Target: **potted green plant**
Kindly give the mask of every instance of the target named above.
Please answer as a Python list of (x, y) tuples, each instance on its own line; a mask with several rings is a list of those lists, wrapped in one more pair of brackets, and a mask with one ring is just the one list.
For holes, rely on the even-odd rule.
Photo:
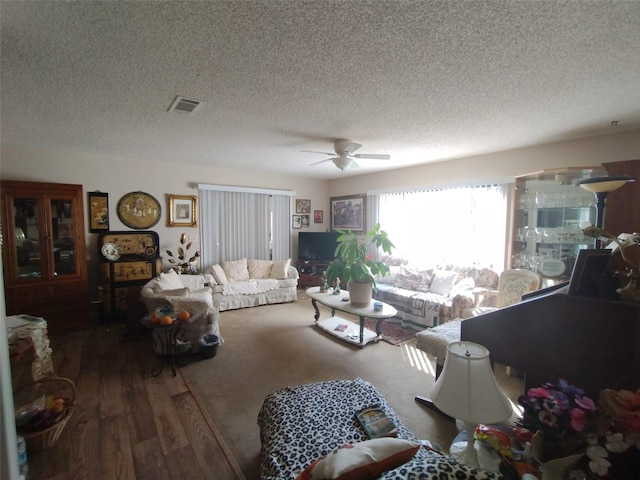
[(370, 303), (375, 282), (376, 275), (385, 276), (390, 270), (385, 263), (373, 259), (367, 252), (367, 248), (372, 245), (390, 255), (395, 245), (389, 240), (387, 232), (381, 229), (379, 222), (373, 226), (364, 236), (358, 236), (351, 231), (337, 230), (340, 234), (337, 240), (338, 244), (335, 252), (336, 258), (327, 268), (327, 278), (330, 283), (337, 282), (345, 284), (349, 292), (350, 303), (355, 306), (366, 306)]

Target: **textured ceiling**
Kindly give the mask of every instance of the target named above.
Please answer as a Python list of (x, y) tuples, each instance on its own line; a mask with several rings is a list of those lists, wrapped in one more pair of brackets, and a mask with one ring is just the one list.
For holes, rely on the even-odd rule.
[[(640, 2), (636, 1), (441, 1), (338, 1), (14, 2), (0, 1), (1, 67), (1, 129), (2, 141), (66, 147), (121, 156), (192, 164), (246, 168), (328, 178), (468, 156), (611, 132), (611, 121), (618, 120), (618, 130), (640, 128)], [(358, 153), (389, 153), (391, 161), (359, 161), (363, 169), (341, 173), (331, 162), (308, 166), (327, 157), (300, 150), (332, 151), (332, 141), (343, 137), (363, 144)], [(167, 112), (177, 94), (205, 102), (193, 117)]]

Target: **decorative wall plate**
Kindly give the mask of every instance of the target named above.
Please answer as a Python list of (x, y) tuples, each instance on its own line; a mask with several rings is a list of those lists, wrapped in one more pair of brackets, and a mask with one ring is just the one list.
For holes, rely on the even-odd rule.
[(106, 243), (102, 245), (101, 252), (104, 257), (108, 260), (115, 261), (121, 257), (121, 253), (117, 245), (110, 243)]
[(139, 191), (126, 194), (119, 200), (117, 208), (117, 214), (121, 222), (127, 226), (134, 229), (144, 229), (152, 227), (159, 221), (161, 213), (161, 206), (157, 199), (148, 193)]
[(555, 277), (559, 276), (564, 272), (566, 267), (564, 262), (558, 259), (547, 258), (543, 260), (539, 268), (540, 273), (548, 277)]

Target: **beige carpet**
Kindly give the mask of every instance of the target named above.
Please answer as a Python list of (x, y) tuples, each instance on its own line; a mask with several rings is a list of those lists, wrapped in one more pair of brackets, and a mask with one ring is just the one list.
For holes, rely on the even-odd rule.
[[(313, 310), (309, 299), (302, 299), (290, 304), (264, 306), (221, 313), (220, 328), (224, 341), (214, 358), (195, 362), (181, 369), (188, 383), (194, 387), (248, 479), (258, 479), (260, 444), (257, 416), (264, 398), (268, 393), (284, 387), (324, 380), (362, 378), (371, 382), (385, 397), (410, 430), (419, 438), (428, 439), (446, 449), (457, 432), (455, 425), (415, 401), (415, 395), (427, 395), (433, 382), (433, 363), (426, 360), (426, 356), (414, 348), (414, 341), (395, 346), (384, 342), (372, 343), (362, 348), (341, 341), (314, 327)], [(497, 374), (498, 381), (512, 398), (521, 392), (522, 384), (519, 380)], [(330, 316), (329, 309), (321, 310), (322, 318)]]

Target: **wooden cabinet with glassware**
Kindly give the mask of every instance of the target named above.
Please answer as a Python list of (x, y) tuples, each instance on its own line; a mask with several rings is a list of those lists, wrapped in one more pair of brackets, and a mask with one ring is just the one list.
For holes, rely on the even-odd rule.
[(2, 192), (2, 211), (3, 257), (6, 307), (8, 315), (27, 314), (44, 318), (47, 322), (50, 335), (87, 328), (89, 312), (83, 198), (83, 191), (80, 185), (3, 180), (1, 184)]
[(579, 250), (586, 248), (594, 248), (594, 239), (583, 236), (582, 227), (587, 223), (595, 224), (596, 211), (594, 195), (574, 185), (575, 181), (581, 178), (606, 175), (604, 169), (598, 166), (555, 169), (547, 170), (517, 177), (515, 181), (514, 210), (510, 268), (522, 268), (534, 271), (543, 277), (543, 286), (550, 286), (569, 279)]

